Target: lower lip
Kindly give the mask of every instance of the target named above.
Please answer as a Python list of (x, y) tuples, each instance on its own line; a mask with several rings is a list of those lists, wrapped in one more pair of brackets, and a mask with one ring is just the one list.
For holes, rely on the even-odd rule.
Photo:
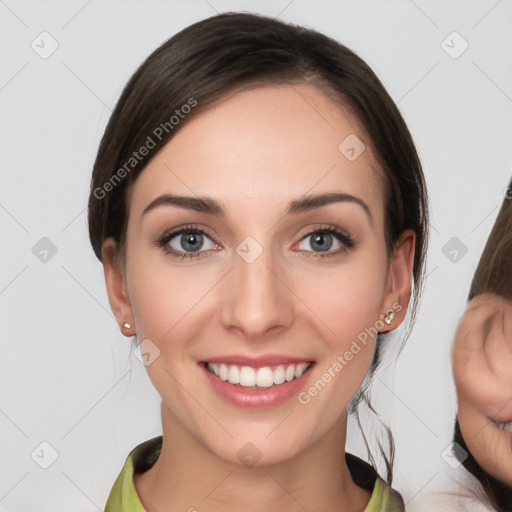
[(204, 364), (200, 365), (209, 383), (215, 392), (224, 399), (234, 405), (241, 408), (268, 408), (277, 406), (288, 400), (299, 392), (304, 386), (315, 363), (312, 363), (305, 373), (289, 382), (267, 388), (254, 389), (231, 384), (227, 381), (222, 380), (206, 368)]

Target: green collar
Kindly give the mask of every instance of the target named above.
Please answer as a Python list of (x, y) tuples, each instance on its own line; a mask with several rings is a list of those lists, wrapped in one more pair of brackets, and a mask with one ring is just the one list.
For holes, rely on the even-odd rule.
[[(160, 454), (163, 437), (159, 436), (139, 444), (133, 449), (128, 456), (121, 472), (115, 482), (106, 504), (105, 512), (146, 512), (141, 503), (134, 486), (132, 474), (144, 472), (153, 466)], [(361, 459), (346, 452), (346, 461), (354, 481), (358, 485), (368, 490), (373, 490), (370, 500), (364, 512), (404, 512), (405, 510), (402, 498), (398, 492), (387, 485), (370, 465)]]

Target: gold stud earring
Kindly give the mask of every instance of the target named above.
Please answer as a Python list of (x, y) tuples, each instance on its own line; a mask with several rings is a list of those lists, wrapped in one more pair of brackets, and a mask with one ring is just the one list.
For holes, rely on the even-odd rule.
[(394, 311), (391, 310), (386, 313), (383, 318), (384, 322), (388, 325), (390, 325), (395, 316), (395, 315)]

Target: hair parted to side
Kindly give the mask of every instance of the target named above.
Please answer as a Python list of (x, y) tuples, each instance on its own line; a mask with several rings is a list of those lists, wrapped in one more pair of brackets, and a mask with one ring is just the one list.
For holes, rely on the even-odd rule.
[[(364, 142), (372, 151), (380, 165), (385, 194), (385, 236), (388, 262), (401, 233), (409, 228), (416, 232), (416, 240), (413, 273), (413, 296), (410, 327), (414, 321), (422, 288), (429, 225), (427, 192), (421, 164), (409, 130), (397, 107), (371, 68), (355, 53), (335, 40), (314, 30), (257, 14), (241, 13), (224, 13), (206, 19), (187, 27), (162, 44), (139, 67), (126, 85), (110, 118), (101, 141), (93, 169), (88, 209), (89, 235), (96, 256), (102, 262), (102, 242), (112, 236), (118, 245), (117, 255), (122, 265), (125, 253), (125, 236), (128, 217), (130, 190), (137, 177), (156, 154), (182, 127), (200, 113), (238, 91), (260, 86), (308, 83), (317, 87), (357, 122), (366, 138)], [(134, 161), (133, 154), (147, 144), (150, 137), (152, 144), (147, 156)], [(378, 365), (380, 349), (384, 336), (379, 334), (371, 374)], [(368, 401), (365, 389), (351, 403), (351, 412), (355, 411), (359, 402)], [(391, 462), (385, 461), (388, 468), (387, 483), (392, 481), (392, 453)], [(411, 332), (409, 327), (403, 342)], [(174, 116), (176, 122), (168, 122)]]
[[(507, 189), (502, 205), (481, 256), (471, 284), (468, 296), (468, 302), (475, 297), (483, 293), (491, 293), (512, 301), (512, 179)], [(465, 469), (475, 476), (482, 486), (487, 501), (494, 509), (500, 512), (509, 512), (512, 508), (512, 490), (504, 484), (485, 471), (479, 464), (468, 449), (462, 434), (457, 417), (455, 423), (453, 440), (461, 445), (467, 453), (467, 458), (462, 462)]]

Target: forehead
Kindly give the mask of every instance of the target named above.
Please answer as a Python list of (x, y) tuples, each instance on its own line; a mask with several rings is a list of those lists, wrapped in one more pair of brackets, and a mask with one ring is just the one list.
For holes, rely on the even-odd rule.
[(135, 182), (130, 200), (130, 213), (140, 212), (157, 196), (166, 193), (214, 197), (225, 205), (227, 210), (237, 208), (239, 214), (244, 205), (278, 207), (301, 195), (337, 191), (360, 197), (375, 210), (376, 218), (382, 208), (383, 190), (380, 170), (366, 137), (355, 119), (313, 85), (298, 84), (260, 87), (235, 94), (198, 115), (183, 126), (149, 163)]

